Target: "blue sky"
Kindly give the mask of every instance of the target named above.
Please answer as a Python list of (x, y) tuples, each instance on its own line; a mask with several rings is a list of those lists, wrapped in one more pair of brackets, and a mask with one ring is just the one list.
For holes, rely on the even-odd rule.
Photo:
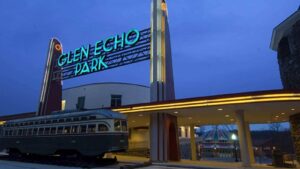
[[(272, 29), (296, 10), (300, 3), (294, 0), (253, 0), (249, 1), (223, 0), (168, 0), (170, 31), (171, 35), (176, 98), (182, 98), (251, 91), (278, 89), (282, 88), (279, 73), (276, 53), (269, 48)], [(36, 111), (46, 57), (48, 44), (51, 37), (56, 37), (62, 42), (65, 53), (83, 45), (90, 44), (116, 34), (119, 34), (133, 28), (142, 29), (150, 27), (150, 0), (91, 0), (87, 1), (77, 0), (53, 0), (49, 1), (35, 0), (0, 0), (0, 15), (1, 19), (0, 34), (0, 96), (1, 106), (0, 115)], [(125, 82), (149, 85), (149, 61), (127, 66), (64, 81), (64, 88), (95, 82)]]

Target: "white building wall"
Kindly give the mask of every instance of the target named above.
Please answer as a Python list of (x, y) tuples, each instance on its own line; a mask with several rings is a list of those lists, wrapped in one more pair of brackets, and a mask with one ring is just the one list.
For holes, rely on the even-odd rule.
[(141, 103), (145, 103), (150, 102), (150, 91), (149, 87), (140, 85), (123, 83), (97, 83), (95, 84), (91, 84), (70, 88), (63, 90), (62, 97), (65, 102), (65, 109), (68, 110), (76, 109), (76, 105), (78, 100), (78, 97), (85, 96), (85, 104), (84, 108), (89, 109), (99, 108), (106, 107), (111, 107), (111, 95), (122, 95), (122, 105), (127, 105)]

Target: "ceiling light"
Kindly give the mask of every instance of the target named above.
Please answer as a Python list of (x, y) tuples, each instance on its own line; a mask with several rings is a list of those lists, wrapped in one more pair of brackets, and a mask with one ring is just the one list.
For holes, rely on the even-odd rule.
[(175, 111), (174, 114), (178, 114), (178, 111)]
[(221, 111), (224, 109), (220, 108), (216, 110)]
[(134, 119), (132, 122), (135, 123)]
[(230, 119), (230, 121), (234, 121), (234, 119)]
[(193, 119), (191, 118), (193, 117), (188, 117), (189, 120)]
[(293, 108), (290, 110), (295, 111), (295, 109)]
[(140, 117), (141, 117), (144, 115), (142, 114), (137, 115)]
[(230, 117), (230, 115), (226, 114), (228, 115), (225, 115), (226, 118)]
[(278, 118), (280, 116), (277, 115), (274, 117)]
[(281, 115), (285, 115), (284, 111), (283, 113), (282, 111)]

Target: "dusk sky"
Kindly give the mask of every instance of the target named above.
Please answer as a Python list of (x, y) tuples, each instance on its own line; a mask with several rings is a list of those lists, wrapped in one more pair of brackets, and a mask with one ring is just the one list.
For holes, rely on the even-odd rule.
[[(184, 98), (262, 90), (282, 89), (277, 61), (277, 54), (269, 48), (273, 28), (298, 9), (300, 2), (295, 0), (254, 0), (248, 1), (226, 0), (167, 0), (173, 57), (173, 63), (176, 94), (177, 99)], [(53, 0), (49, 1), (35, 0), (0, 0), (0, 15), (1, 19), (0, 34), (0, 80), (0, 99), (1, 105), (0, 115), (11, 114), (36, 111), (50, 37), (56, 37), (63, 43), (63, 50), (67, 52), (83, 45), (92, 44), (113, 35), (122, 33), (134, 28), (141, 30), (150, 27), (150, 0)], [(142, 62), (73, 79), (64, 81), (64, 88), (85, 84), (101, 82), (123, 82), (140, 84), (149, 86), (149, 61)]]

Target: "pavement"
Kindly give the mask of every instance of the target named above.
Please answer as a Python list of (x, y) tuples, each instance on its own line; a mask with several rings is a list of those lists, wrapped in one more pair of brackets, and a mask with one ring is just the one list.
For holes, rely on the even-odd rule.
[[(203, 161), (180, 160), (182, 161), (178, 162), (158, 163), (151, 163), (153, 164), (149, 166), (142, 167), (142, 169), (194, 169), (241, 169), (239, 168), (247, 169), (251, 169), (247, 168), (241, 167), (241, 163), (234, 163), (210, 161), (201, 160)], [(2, 158), (0, 161), (0, 169), (79, 169), (82, 167), (69, 167), (53, 165), (24, 162), (4, 160)], [(122, 166), (126, 165), (130, 165), (143, 164), (148, 162), (149, 158), (138, 157), (128, 156), (117, 155), (117, 156), (119, 163), (117, 164), (109, 165), (98, 167), (93, 167), (93, 169), (118, 169)], [(274, 167), (266, 165), (256, 164), (251, 167), (251, 168), (252, 169), (273, 169)], [(275, 169), (279, 169), (281, 168), (277, 168)]]

